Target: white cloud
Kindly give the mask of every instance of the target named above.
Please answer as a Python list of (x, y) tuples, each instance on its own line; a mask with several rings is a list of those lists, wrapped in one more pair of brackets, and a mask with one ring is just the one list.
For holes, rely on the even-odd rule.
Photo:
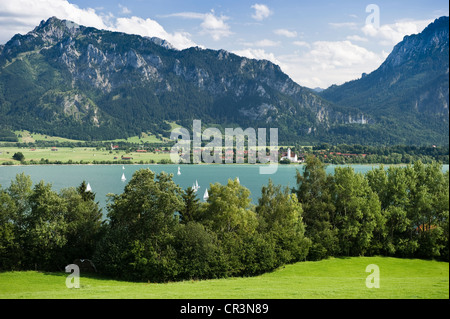
[(278, 29), (273, 32), (278, 35), (283, 36), (290, 38), (294, 38), (297, 37), (297, 32), (288, 30), (286, 29)]
[(281, 62), (277, 59), (273, 53), (267, 53), (265, 50), (261, 49), (245, 49), (243, 50), (238, 50), (231, 52), (233, 53), (240, 56), (246, 57), (251, 59), (266, 60), (270, 61), (271, 62), (280, 66), (282, 65), (282, 62)]
[(313, 88), (318, 87), (326, 88), (333, 84), (341, 84), (350, 80), (360, 78), (362, 73), (370, 73), (379, 67), (383, 61), (385, 53), (377, 54), (348, 41), (318, 41), (311, 44), (310, 50), (304, 53), (298, 53), (287, 55), (278, 56), (275, 58), (281, 62), (280, 66), (284, 72), (288, 73), (292, 79), (301, 85)]
[(197, 45), (191, 39), (189, 34), (184, 32), (179, 32), (169, 33), (157, 22), (151, 19), (145, 19), (133, 16), (129, 18), (118, 18), (111, 14), (102, 14), (91, 8), (86, 9), (82, 9), (66, 0), (25, 0), (3, 1), (0, 1), (0, 43), (5, 43), (16, 33), (25, 34), (35, 28), (42, 20), (46, 20), (52, 16), (55, 16), (60, 19), (66, 19), (82, 25), (113, 31), (117, 31), (145, 36), (155, 37), (159, 37), (168, 41), (176, 48), (181, 49)]
[(378, 68), (387, 56), (387, 52), (383, 51), (378, 54), (351, 42), (352, 41), (318, 41), (311, 43), (303, 41), (294, 41), (293, 44), (304, 49), (285, 55), (276, 55), (263, 49), (257, 48), (249, 48), (233, 51), (235, 54), (253, 59), (268, 60), (277, 65), (296, 82), (301, 85), (312, 88), (319, 87), (326, 88), (333, 84), (342, 84), (351, 80), (360, 78), (363, 73), (370, 73)]
[(201, 26), (201, 34), (205, 34), (209, 35), (216, 41), (217, 41), (224, 37), (227, 37), (233, 34), (230, 29), (230, 26), (225, 22), (230, 18), (222, 15), (220, 16), (216, 16), (214, 10), (209, 13), (185, 12), (175, 13), (163, 16), (164, 17), (179, 17), (189, 19), (195, 19), (202, 20)]
[(247, 43), (249, 42), (243, 43), (247, 46), (254, 47), (275, 47), (280, 45), (281, 43), (278, 41), (274, 41), (267, 39), (262, 39), (264, 40), (257, 41), (253, 43)]
[(367, 42), (370, 41), (366, 38), (356, 35), (351, 35), (353, 36), (346, 36), (347, 40), (354, 41), (363, 42)]
[(30, 0), (16, 0), (14, 1), (0, 1), (0, 42), (4, 43), (17, 33), (25, 34), (33, 29), (42, 21), (54, 16), (59, 18), (73, 21), (79, 24), (103, 29), (107, 28), (102, 17), (93, 9), (81, 9), (77, 6), (72, 4), (65, 0), (42, 0), (38, 1)]
[(131, 14), (131, 10), (130, 10), (126, 7), (120, 4), (118, 5), (121, 10), (121, 13), (124, 14)]
[(229, 18), (225, 16), (216, 17), (213, 12), (205, 14), (205, 15), (203, 21), (201, 25), (202, 29), (202, 32), (209, 35), (216, 41), (220, 40), (221, 38), (230, 36), (232, 33), (228, 24), (224, 23)]
[(114, 25), (110, 28), (111, 30), (123, 32), (131, 34), (135, 34), (143, 36), (156, 37), (164, 39), (171, 43), (175, 48), (182, 49), (197, 45), (190, 39), (190, 34), (182, 32), (169, 33), (157, 22), (149, 18), (145, 19), (138, 17), (134, 16), (130, 18), (117, 18)]
[(383, 45), (394, 45), (398, 43), (403, 40), (404, 36), (414, 34), (420, 33), (426, 26), (430, 24), (434, 20), (411, 20), (409, 21), (400, 21), (393, 24), (388, 24), (382, 25), (378, 28), (371, 24), (366, 24), (362, 29), (362, 31), (366, 36), (378, 39), (379, 43)]
[(258, 21), (261, 21), (267, 18), (274, 13), (269, 9), (267, 5), (261, 4), (255, 4), (251, 6), (255, 11), (253, 15), (252, 14), (252, 18)]

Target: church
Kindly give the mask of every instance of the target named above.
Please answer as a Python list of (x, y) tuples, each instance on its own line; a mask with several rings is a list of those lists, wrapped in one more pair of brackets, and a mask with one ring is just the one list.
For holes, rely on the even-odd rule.
[(288, 159), (291, 163), (300, 163), (304, 162), (304, 157), (302, 156), (298, 157), (297, 154), (294, 154), (292, 153), (290, 148), (288, 148), (287, 153), (283, 153), (281, 158), (280, 160)]

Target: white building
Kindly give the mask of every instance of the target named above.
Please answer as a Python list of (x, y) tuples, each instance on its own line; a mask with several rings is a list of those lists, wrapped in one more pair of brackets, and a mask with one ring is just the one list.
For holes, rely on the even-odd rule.
[(297, 154), (294, 154), (292, 153), (290, 148), (288, 148), (287, 153), (283, 154), (284, 156), (281, 157), (281, 160), (286, 159), (287, 159), (292, 163), (299, 163), (303, 162), (303, 158), (301, 158), (299, 159)]

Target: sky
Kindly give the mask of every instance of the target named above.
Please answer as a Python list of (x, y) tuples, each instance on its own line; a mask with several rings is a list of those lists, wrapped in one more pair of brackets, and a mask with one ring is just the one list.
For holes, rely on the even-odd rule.
[(449, 1), (437, 0), (417, 0), (407, 1), (385, 0), (328, 0), (324, 1), (284, 0), (201, 0), (197, 1), (175, 0), (0, 0), (0, 44), (4, 44), (17, 33), (24, 34), (34, 29), (40, 22), (53, 16), (70, 20), (82, 25), (108, 30), (163, 38), (180, 50), (195, 46), (211, 49), (222, 49), (248, 58), (265, 59), (275, 63), (298, 84), (312, 88), (326, 88), (333, 84), (341, 84), (361, 77), (361, 73), (369, 73), (378, 68), (395, 46), (404, 36), (419, 33), (436, 18), (449, 15)]

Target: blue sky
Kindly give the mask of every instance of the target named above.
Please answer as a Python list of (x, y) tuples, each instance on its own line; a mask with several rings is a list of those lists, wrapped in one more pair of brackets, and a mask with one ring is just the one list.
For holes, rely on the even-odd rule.
[[(215, 49), (223, 49), (250, 58), (267, 59), (279, 65), (294, 81), (304, 86), (325, 88), (332, 84), (340, 84), (360, 77), (363, 72), (368, 73), (376, 69), (404, 36), (420, 32), (433, 20), (449, 13), (448, 2), (443, 0), (383, 1), (374, 0), (364, 1), (337, 0), (333, 1), (255, 0), (230, 0), (226, 1), (210, 0), (195, 1), (169, 0), (107, 0), (0, 0), (0, 43), (4, 43), (17, 33), (26, 33), (34, 28), (39, 22), (52, 16), (103, 29), (164, 38), (180, 50), (192, 46)], [(366, 9), (369, 4), (375, 4), (379, 11), (379, 25), (374, 19), (366, 20), (376, 12)]]

